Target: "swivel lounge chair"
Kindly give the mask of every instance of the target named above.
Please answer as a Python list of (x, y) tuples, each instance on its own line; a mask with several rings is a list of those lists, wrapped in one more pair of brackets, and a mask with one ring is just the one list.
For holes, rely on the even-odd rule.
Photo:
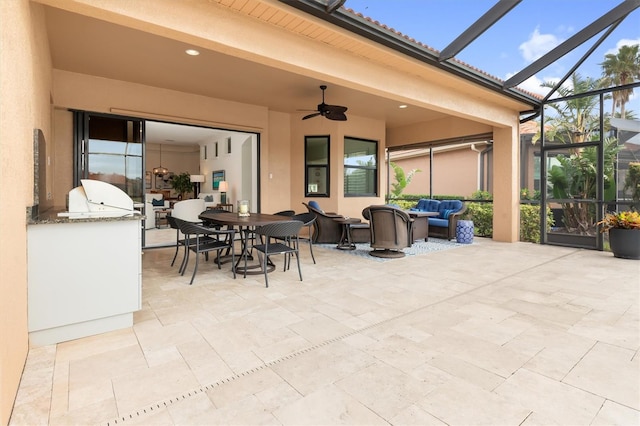
[(398, 258), (406, 256), (402, 248), (412, 247), (412, 228), (413, 222), (407, 213), (395, 207), (384, 205), (374, 205), (364, 209), (362, 213), (364, 217), (370, 221), (371, 246), (374, 250), (369, 253), (372, 256), (384, 258)]
[[(340, 242), (343, 230), (343, 226), (334, 219), (344, 219), (345, 216), (335, 213), (326, 212), (319, 208), (317, 204), (312, 201), (307, 204), (303, 202), (308, 211), (316, 215), (316, 220), (314, 224), (314, 228), (312, 242), (316, 244), (327, 243), (334, 243), (336, 244)], [(369, 232), (367, 223), (352, 225), (352, 240), (356, 243), (369, 243)]]

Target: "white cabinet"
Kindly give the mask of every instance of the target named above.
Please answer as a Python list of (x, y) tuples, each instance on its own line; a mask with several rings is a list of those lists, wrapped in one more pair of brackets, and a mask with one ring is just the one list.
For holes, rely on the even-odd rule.
[(30, 345), (35, 346), (51, 344), (133, 326), (133, 312), (141, 309), (141, 228), (139, 219), (107, 220), (94, 219), (87, 221), (69, 221), (61, 223), (41, 223), (28, 225), (28, 320)]

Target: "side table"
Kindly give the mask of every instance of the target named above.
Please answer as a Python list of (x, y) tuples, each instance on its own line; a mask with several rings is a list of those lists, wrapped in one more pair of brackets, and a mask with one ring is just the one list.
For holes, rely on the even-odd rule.
[(167, 214), (171, 213), (172, 209), (156, 209), (158, 210), (154, 210), (155, 214), (155, 222), (156, 228), (160, 228), (160, 220), (164, 218), (168, 225), (168, 221), (166, 219)]
[(343, 250), (356, 250), (356, 245), (352, 242), (351, 233), (351, 225), (360, 223), (362, 221), (357, 218), (334, 218), (334, 222), (335, 221), (343, 226), (341, 238), (336, 248)]

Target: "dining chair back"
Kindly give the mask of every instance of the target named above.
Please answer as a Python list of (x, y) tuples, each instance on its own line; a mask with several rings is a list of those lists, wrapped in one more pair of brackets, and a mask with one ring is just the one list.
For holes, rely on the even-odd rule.
[(196, 261), (193, 273), (189, 285), (193, 283), (198, 267), (200, 253), (204, 253), (207, 260), (210, 251), (217, 251), (216, 260), (219, 269), (221, 269), (220, 250), (227, 250), (231, 252), (231, 257), (233, 277), (236, 279), (234, 242), (235, 230), (231, 229), (223, 230), (208, 228), (199, 224), (174, 218), (180, 230), (185, 236), (185, 240), (184, 244), (186, 252), (180, 272), (183, 276), (187, 266), (190, 251), (194, 252), (196, 256)]
[[(259, 244), (254, 244), (252, 248), (263, 254), (262, 257), (262, 267), (264, 274), (266, 287), (268, 287), (268, 278), (267, 261), (270, 256), (281, 254), (285, 255), (284, 269), (286, 269), (287, 263), (287, 256), (295, 255), (296, 257), (300, 280), (302, 281), (302, 277), (299, 256), (299, 242), (298, 235), (303, 225), (303, 222), (296, 220), (276, 222), (256, 227), (255, 232), (261, 241)], [(245, 273), (246, 278), (247, 254), (247, 250), (244, 254)]]
[(308, 237), (306, 238), (309, 244), (310, 251), (314, 265), (316, 263), (312, 248), (313, 244), (312, 240), (313, 234), (313, 227), (316, 220), (316, 214), (312, 212), (305, 212), (307, 213), (302, 213), (291, 216), (292, 220), (297, 220), (302, 222), (304, 227), (308, 228)]

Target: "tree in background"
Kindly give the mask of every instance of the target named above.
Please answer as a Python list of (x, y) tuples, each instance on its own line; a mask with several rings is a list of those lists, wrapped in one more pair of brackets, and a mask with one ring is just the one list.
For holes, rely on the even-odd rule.
[[(586, 96), (548, 104), (554, 113), (545, 121), (545, 140), (566, 144), (577, 144), (568, 149), (568, 153), (555, 156), (558, 163), (550, 167), (547, 177), (553, 199), (564, 200), (596, 199), (597, 181), (597, 149), (593, 147), (580, 147), (580, 143), (598, 140), (600, 136), (599, 109), (599, 96)], [(587, 235), (597, 232), (595, 228), (595, 207), (590, 203), (575, 201), (561, 202), (563, 213), (563, 222), (568, 231)], [(617, 154), (620, 149), (615, 138), (606, 138), (604, 142), (604, 174), (605, 200), (615, 199), (614, 166)], [(582, 78), (577, 72), (571, 76), (569, 83), (560, 87), (557, 92), (563, 97), (595, 90), (601, 86), (601, 82), (590, 78)], [(539, 134), (533, 138), (534, 143), (540, 138)], [(547, 85), (553, 87), (553, 82)]]
[(394, 198), (398, 198), (406, 187), (411, 181), (415, 174), (422, 171), (419, 169), (414, 169), (410, 170), (408, 174), (405, 175), (405, 173), (403, 169), (395, 163), (391, 161), (390, 165), (394, 171), (395, 183), (390, 184), (392, 185), (391, 193)]
[[(633, 83), (640, 80), (640, 61), (639, 44), (630, 46), (626, 45), (621, 47), (616, 54), (606, 54), (605, 59), (600, 65), (602, 68), (602, 74), (601, 87), (619, 86)], [(613, 101), (611, 117), (616, 117), (616, 108), (620, 107), (619, 117), (625, 118), (625, 106), (633, 92), (632, 88), (612, 92)]]

